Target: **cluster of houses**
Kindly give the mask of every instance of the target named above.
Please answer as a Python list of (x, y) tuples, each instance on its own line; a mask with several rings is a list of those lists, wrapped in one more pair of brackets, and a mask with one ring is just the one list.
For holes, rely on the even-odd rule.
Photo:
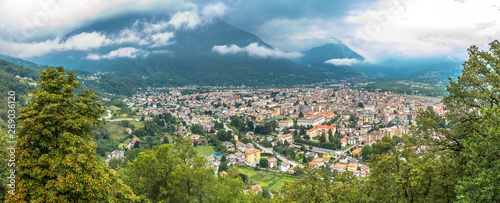
[[(357, 143), (371, 143), (385, 136), (393, 137), (407, 134), (411, 125), (415, 124), (415, 119), (420, 110), (430, 109), (439, 114), (444, 114), (443, 104), (437, 101), (429, 100), (416, 100), (405, 97), (405, 95), (388, 92), (369, 92), (346, 88), (340, 84), (341, 89), (337, 90), (326, 88), (300, 88), (278, 89), (229, 89), (221, 90), (215, 89), (210, 92), (186, 94), (182, 94), (182, 91), (190, 88), (152, 88), (146, 92), (139, 93), (124, 100), (130, 107), (145, 107), (136, 114), (147, 115), (169, 113), (176, 118), (182, 119), (187, 125), (196, 124), (201, 125), (206, 132), (214, 131), (214, 122), (226, 122), (232, 115), (241, 116), (246, 120), (253, 121), (257, 126), (261, 122), (273, 120), (277, 121), (277, 131), (293, 128), (295, 126), (313, 126), (307, 132), (310, 138), (314, 138), (330, 131), (337, 132), (344, 136), (343, 145), (349, 145)], [(330, 120), (337, 118), (329, 127), (322, 124)], [(290, 118), (296, 118), (296, 124)], [(289, 119), (280, 119), (285, 117)]]

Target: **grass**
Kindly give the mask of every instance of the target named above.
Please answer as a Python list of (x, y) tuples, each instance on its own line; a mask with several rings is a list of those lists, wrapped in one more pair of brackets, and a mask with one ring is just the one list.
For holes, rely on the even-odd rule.
[(283, 185), (284, 187), (285, 181), (285, 180), (288, 181), (297, 181), (301, 179), (297, 177), (294, 177), (285, 175), (281, 177), (280, 178), (275, 184), (273, 184), (270, 188), (269, 186), (269, 190), (275, 191), (279, 191), (280, 190)]
[(122, 109), (118, 107), (113, 105), (113, 106), (108, 107), (110, 110), (117, 111)]
[(126, 136), (129, 136), (128, 133), (124, 133), (124, 127), (123, 127), (117, 122), (108, 122), (107, 124), (106, 122), (106, 127), (110, 133), (111, 134), (110, 136), (112, 139), (119, 140)]
[(140, 110), (143, 108), (141, 107), (132, 107), (131, 110), (135, 112), (138, 108)]
[(144, 124), (141, 122), (133, 121), (129, 121), (130, 123), (134, 125), (136, 129), (138, 129), (144, 127)]
[(198, 152), (199, 155), (203, 155), (208, 156), (213, 154), (216, 153), (216, 152), (213, 147), (214, 146), (206, 145), (198, 145), (196, 148)]
[(269, 190), (275, 191), (279, 191), (281, 188), (285, 183), (284, 181), (294, 181), (299, 180), (302, 178), (292, 176), (287, 174), (282, 174), (266, 171), (262, 171), (260, 170), (258, 171), (253, 168), (246, 166), (241, 166), (237, 168), (239, 172), (248, 176), (250, 180), (258, 182), (258, 183), (261, 187), (265, 186), (269, 187)]

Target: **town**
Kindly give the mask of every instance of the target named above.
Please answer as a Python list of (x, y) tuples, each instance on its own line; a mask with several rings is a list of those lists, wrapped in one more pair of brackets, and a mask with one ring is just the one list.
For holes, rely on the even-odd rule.
[[(215, 172), (223, 172), (230, 164), (245, 165), (273, 172), (294, 174), (298, 168), (307, 165), (314, 168), (326, 168), (333, 173), (341, 173), (348, 171), (359, 177), (365, 177), (371, 174), (369, 167), (363, 163), (370, 152), (370, 145), (385, 136), (394, 139), (410, 134), (410, 127), (415, 124), (419, 110), (431, 109), (440, 115), (444, 115), (443, 105), (440, 101), (428, 99), (413, 99), (401, 94), (386, 92), (369, 92), (349, 88), (343, 85), (338, 85), (333, 88), (250, 89), (244, 88), (209, 90), (201, 90), (195, 87), (173, 88), (152, 88), (122, 100), (131, 108), (136, 108), (135, 114), (144, 118), (167, 114), (180, 121), (175, 131), (178, 135), (190, 139), (197, 148), (208, 148), (213, 152), (204, 155), (215, 167)], [(125, 153), (119, 149), (108, 155), (108, 162), (111, 158), (124, 157)], [(136, 137), (126, 142), (125, 148), (129, 149), (140, 139)], [(126, 128), (127, 133), (132, 135), (132, 129)], [(210, 138), (218, 140), (209, 142)]]

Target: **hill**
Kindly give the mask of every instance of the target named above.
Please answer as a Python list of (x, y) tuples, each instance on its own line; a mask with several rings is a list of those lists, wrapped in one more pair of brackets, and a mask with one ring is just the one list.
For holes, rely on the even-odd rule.
[(41, 64), (60, 65), (75, 70), (82, 70), (94, 73), (100, 72), (121, 78), (130, 78), (136, 80), (145, 85), (172, 85), (176, 86), (189, 85), (265, 85), (291, 85), (318, 82), (328, 79), (357, 75), (355, 71), (341, 69), (335, 74), (323, 74), (321, 70), (307, 68), (291, 61), (289, 56), (270, 46), (254, 35), (218, 20), (199, 24), (195, 27), (182, 27), (168, 26), (172, 18), (164, 16), (128, 15), (91, 24), (69, 33), (62, 38), (66, 40), (71, 40), (81, 36), (99, 35), (107, 37), (108, 43), (94, 50), (88, 51), (62, 51), (43, 56), (29, 59)]

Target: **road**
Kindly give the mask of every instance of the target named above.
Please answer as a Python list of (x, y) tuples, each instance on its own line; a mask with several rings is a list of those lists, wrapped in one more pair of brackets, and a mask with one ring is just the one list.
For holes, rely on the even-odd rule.
[[(298, 162), (297, 162), (293, 160), (291, 160), (283, 156), (278, 153), (276, 153), (276, 158), (281, 160), (282, 161), (287, 161), (292, 165), (294, 166), (299, 165), (301, 167), (303, 167), (303, 165)], [(257, 143), (253, 143), (263, 150), (263, 152), (270, 153), (274, 153), (274, 152), (271, 147), (270, 149), (272, 150), (270, 152), (266, 150), (263, 149), (268, 149), (270, 148), (266, 148)]]
[[(300, 144), (305, 146), (306, 146), (306, 147), (308, 151), (312, 151), (320, 153), (327, 155), (334, 155), (334, 153), (327, 151), (320, 150), (316, 149), (312, 149), (308, 148), (311, 147), (311, 146), (303, 144)], [(295, 147), (299, 148), (302, 146), (295, 144), (291, 144)]]
[[(120, 119), (106, 120), (108, 122), (115, 122), (128, 120), (129, 121), (139, 121), (142, 119), (127, 118), (123, 119)], [(145, 117), (145, 120), (149, 120), (153, 119), (151, 117), (147, 117), (146, 119)]]
[(107, 116), (105, 117), (99, 118), (99, 120), (106, 119), (110, 118), (112, 115), (111, 116), (111, 111), (110, 110), (106, 110), (107, 114)]

